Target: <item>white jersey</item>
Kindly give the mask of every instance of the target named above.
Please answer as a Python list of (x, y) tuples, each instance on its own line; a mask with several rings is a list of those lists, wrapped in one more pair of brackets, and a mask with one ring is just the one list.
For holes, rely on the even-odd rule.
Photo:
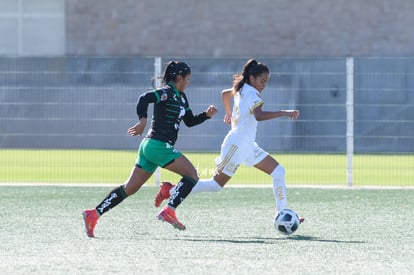
[(255, 118), (253, 111), (264, 103), (260, 96), (260, 94), (255, 88), (245, 83), (240, 91), (234, 95), (234, 103), (232, 117), (232, 125), (231, 129), (226, 136), (221, 147), (220, 157), (216, 159), (217, 168), (216, 173), (223, 173), (231, 177), (235, 172), (240, 164), (244, 163), (248, 166), (254, 166), (265, 158), (269, 154), (255, 143), (258, 122)]
[(260, 106), (264, 103), (262, 99), (258, 90), (248, 84), (245, 83), (242, 87), (241, 91), (237, 92), (234, 96), (234, 102), (232, 116), (232, 122), (231, 129), (226, 138), (226, 139), (231, 139), (231, 143), (239, 143), (236, 141), (254, 142), (256, 138), (257, 126), (258, 123), (253, 113), (254, 109)]

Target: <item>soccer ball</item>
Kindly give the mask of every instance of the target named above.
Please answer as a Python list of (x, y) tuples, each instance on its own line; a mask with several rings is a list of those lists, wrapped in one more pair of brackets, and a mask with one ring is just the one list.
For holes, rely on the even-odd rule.
[(300, 224), (299, 217), (295, 211), (286, 208), (279, 211), (274, 220), (274, 225), (277, 231), (283, 234), (288, 235), (289, 235), (295, 232), (298, 228)]

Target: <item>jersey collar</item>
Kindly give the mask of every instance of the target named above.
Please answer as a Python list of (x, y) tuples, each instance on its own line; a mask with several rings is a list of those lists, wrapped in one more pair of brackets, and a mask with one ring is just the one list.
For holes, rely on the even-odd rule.
[(249, 84), (248, 83), (244, 83), (242, 89), (251, 90), (255, 91), (256, 94), (260, 96), (258, 97), (261, 97), (261, 93), (255, 88)]
[(181, 94), (180, 93), (172, 82), (168, 82), (167, 85), (171, 87), (176, 95), (177, 95), (179, 98)]

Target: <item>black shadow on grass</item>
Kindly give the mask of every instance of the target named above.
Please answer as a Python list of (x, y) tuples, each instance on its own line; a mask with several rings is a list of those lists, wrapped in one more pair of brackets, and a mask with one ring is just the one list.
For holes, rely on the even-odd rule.
[(297, 241), (311, 241), (316, 242), (339, 243), (350, 243), (348, 244), (356, 243), (354, 244), (366, 243), (363, 241), (350, 241), (336, 240), (322, 239), (318, 237), (307, 236), (299, 235), (290, 236), (275, 238), (251, 237), (236, 237), (232, 239), (224, 238), (223, 239), (219, 238), (200, 237), (180, 238), (174, 238), (174, 240), (188, 241), (193, 242), (215, 242), (220, 243), (220, 242), (224, 243), (249, 244), (269, 244), (274, 243), (280, 241), (290, 241), (288, 240)]
[(270, 241), (274, 241), (286, 239), (287, 238), (272, 238), (250, 237), (235, 237), (231, 239), (225, 238), (215, 238), (204, 236), (193, 236), (191, 237), (181, 237), (170, 239), (171, 240), (175, 240), (193, 242), (204, 242), (221, 243), (219, 242), (225, 243), (229, 243), (244, 244), (242, 243), (251, 244), (260, 244), (267, 243)]
[(293, 236), (289, 236), (286, 238), (290, 240), (303, 241), (314, 241), (319, 242), (338, 243), (356, 243), (354, 244), (367, 243), (364, 241), (346, 241), (340, 240), (326, 239), (322, 239), (318, 237), (309, 236), (299, 235), (291, 235)]

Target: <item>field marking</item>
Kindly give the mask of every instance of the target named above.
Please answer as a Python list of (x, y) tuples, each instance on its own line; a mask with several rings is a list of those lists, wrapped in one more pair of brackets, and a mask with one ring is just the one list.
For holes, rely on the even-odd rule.
[[(382, 189), (387, 190), (398, 189), (396, 190), (407, 189), (414, 190), (414, 186), (378, 186), (374, 185), (370, 186), (354, 186), (350, 187), (345, 185), (303, 185), (288, 184), (287, 187), (289, 189), (301, 188), (308, 189), (337, 189), (360, 190), (370, 189), (375, 190), (380, 190)], [(62, 187), (113, 187), (121, 185), (120, 183), (56, 183), (34, 182), (0, 182), (0, 186), (13, 186), (17, 187), (22, 186), (39, 186)], [(230, 184), (225, 185), (225, 188), (272, 188), (272, 184)], [(141, 187), (149, 187), (151, 188), (158, 187), (155, 183), (147, 183)]]

